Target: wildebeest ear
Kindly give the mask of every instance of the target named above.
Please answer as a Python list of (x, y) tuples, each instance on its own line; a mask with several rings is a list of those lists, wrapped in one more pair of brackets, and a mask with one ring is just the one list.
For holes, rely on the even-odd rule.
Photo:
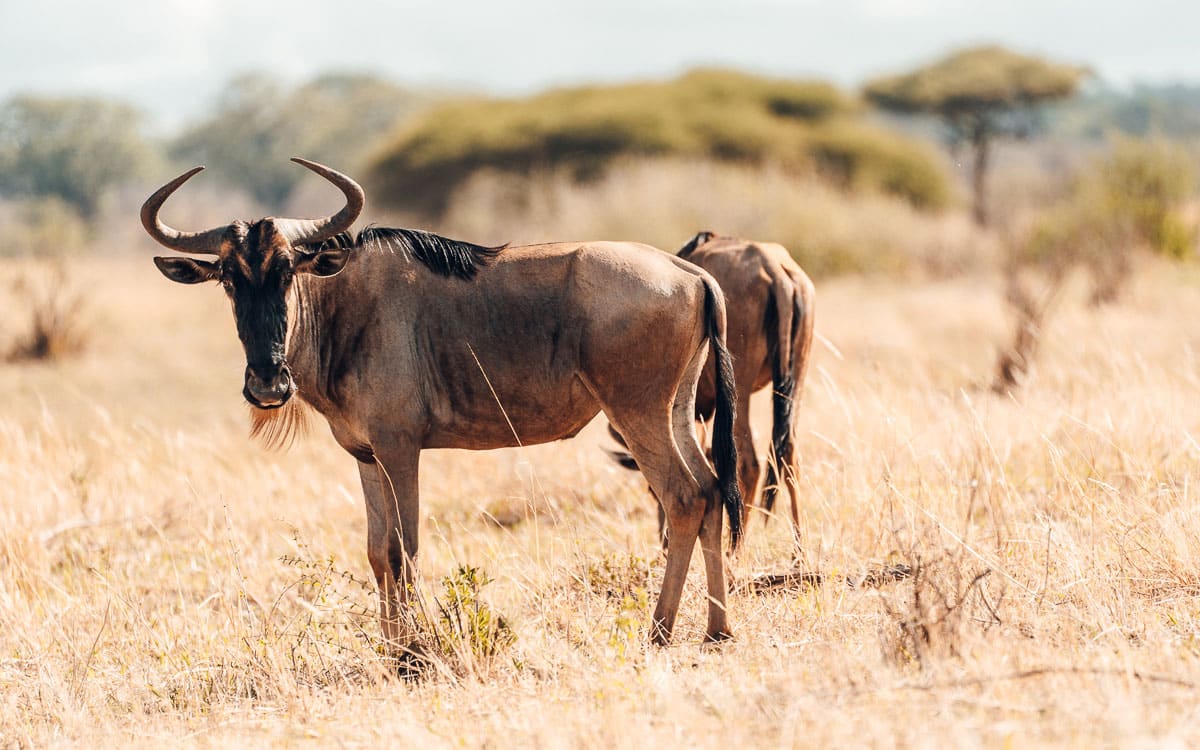
[(218, 279), (220, 274), (219, 267), (215, 262), (193, 260), (189, 258), (177, 257), (153, 257), (154, 263), (163, 275), (167, 278), (178, 283), (193, 284)]
[(295, 264), (295, 273), (309, 273), (321, 277), (327, 277), (335, 275), (344, 268), (350, 257), (350, 252), (349, 248), (336, 247), (314, 252), (300, 254)]

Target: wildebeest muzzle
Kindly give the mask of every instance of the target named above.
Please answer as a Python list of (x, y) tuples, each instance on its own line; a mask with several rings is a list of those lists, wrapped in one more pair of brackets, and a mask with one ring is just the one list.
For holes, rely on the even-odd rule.
[(284, 362), (274, 373), (264, 374), (257, 370), (248, 366), (245, 371), (245, 385), (243, 391), (243, 395), (250, 404), (258, 408), (265, 409), (277, 408), (283, 406), (295, 392), (296, 387), (288, 367)]

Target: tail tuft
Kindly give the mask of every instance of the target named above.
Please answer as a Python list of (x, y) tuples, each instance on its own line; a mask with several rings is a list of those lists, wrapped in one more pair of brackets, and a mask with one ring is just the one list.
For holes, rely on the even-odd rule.
[(743, 501), (738, 484), (737, 469), (737, 451), (733, 433), (737, 396), (731, 355), (726, 347), (724, 337), (724, 319), (719, 290), (710, 278), (705, 278), (705, 317), (707, 333), (715, 363), (716, 402), (713, 426), (713, 457), (723, 504), (729, 519), (732, 549), (737, 550), (741, 544), (743, 533), (742, 521), (743, 511)]
[(772, 368), (772, 452), (768, 465), (763, 491), (763, 506), (769, 519), (781, 488), (781, 472), (787, 470), (787, 457), (792, 455), (793, 425), (793, 410), (796, 382), (792, 375), (793, 367), (793, 353), (790, 343), (794, 338), (798, 315), (793, 314), (786, 332), (780, 330), (781, 324), (776, 295), (768, 298), (764, 324), (765, 332), (768, 343), (768, 355)]

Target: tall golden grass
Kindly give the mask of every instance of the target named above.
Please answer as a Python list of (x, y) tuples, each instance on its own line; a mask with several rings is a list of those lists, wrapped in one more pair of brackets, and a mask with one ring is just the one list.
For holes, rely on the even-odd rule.
[[(819, 343), (800, 415), (805, 569), (824, 574), (820, 586), (760, 593), (741, 587), (729, 597), (736, 640), (718, 649), (703, 648), (703, 580), (695, 560), (675, 645), (659, 650), (646, 646), (647, 597), (660, 573), (652, 502), (640, 478), (609, 463), (598, 423), (570, 442), (487, 453), (429, 451), (423, 461), (422, 589), (431, 607), (443, 596), (440, 579), (468, 565), (496, 579), (478, 595), (503, 617), (516, 641), (493, 652), (450, 649), (421, 682), (390, 680), (377, 653), (361, 503), (354, 463), (319, 429), (282, 455), (249, 443), (240, 395), (242, 359), (226, 302), (217, 288), (180, 288), (158, 277), (147, 258), (80, 261), (79, 272), (93, 283), (94, 330), (89, 348), (76, 360), (0, 366), (0, 736), (5, 746), (372, 746), (398, 741), (436, 746), (974, 746), (1195, 744), (1200, 738), (1195, 706), (1200, 686), (1200, 515), (1194, 498), (1199, 434), (1199, 280), (1194, 269), (1151, 264), (1117, 305), (1095, 311), (1073, 286), (1043, 336), (1040, 366), (1016, 398), (987, 392), (994, 354), (1008, 330), (999, 280), (986, 274), (914, 283), (867, 277), (824, 282), (819, 291)], [(787, 567), (788, 524), (755, 518), (734, 572), (738, 583)], [(914, 566), (912, 579), (875, 587), (863, 575), (893, 562)], [(767, 404), (756, 403), (755, 425), (767, 434)]]
[(999, 263), (1000, 249), (994, 237), (980, 232), (960, 212), (933, 213), (919, 211), (900, 199), (868, 190), (847, 193), (814, 174), (804, 178), (784, 170), (699, 160), (643, 159), (619, 162), (591, 183), (578, 184), (565, 170), (518, 177), (492, 172), (478, 174), (456, 193), (438, 230), (488, 243), (605, 238), (639, 240), (674, 252), (698, 231), (708, 229), (724, 234), (777, 241), (787, 246), (809, 273), (819, 277), (849, 273), (869, 273), (903, 277), (941, 277), (990, 269)]

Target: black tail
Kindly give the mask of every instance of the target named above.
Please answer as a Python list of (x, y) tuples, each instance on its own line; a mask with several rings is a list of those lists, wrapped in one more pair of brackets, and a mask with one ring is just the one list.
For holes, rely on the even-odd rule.
[(773, 409), (772, 440), (772, 458), (768, 461), (767, 472), (763, 490), (763, 505), (769, 519), (780, 489), (781, 472), (790, 470), (790, 458), (793, 454), (793, 411), (796, 382), (793, 376), (793, 359), (796, 355), (791, 345), (802, 322), (804, 313), (798, 295), (794, 296), (790, 325), (785, 338), (780, 329), (780, 317), (775, 294), (768, 298), (764, 323), (765, 332), (768, 343), (768, 355), (772, 364), (772, 405)]
[(736, 550), (740, 545), (743, 533), (742, 523), (743, 503), (738, 484), (737, 470), (738, 458), (733, 432), (737, 397), (731, 356), (725, 345), (723, 316), (719, 315), (718, 300), (719, 290), (710, 278), (705, 278), (705, 318), (706, 330), (715, 364), (716, 401), (713, 428), (713, 457), (723, 503), (729, 520), (732, 549)]

